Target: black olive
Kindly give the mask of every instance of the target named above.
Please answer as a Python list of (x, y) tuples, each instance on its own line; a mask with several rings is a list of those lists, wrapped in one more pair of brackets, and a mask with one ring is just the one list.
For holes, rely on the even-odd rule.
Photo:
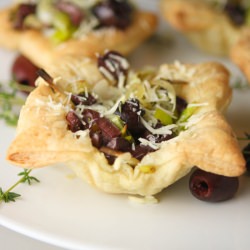
[(101, 117), (96, 121), (99, 128), (102, 132), (103, 136), (105, 136), (111, 140), (112, 138), (119, 137), (121, 135), (121, 131), (108, 119), (104, 117)]
[(84, 109), (82, 113), (83, 117), (82, 119), (85, 125), (86, 130), (88, 128), (93, 128), (91, 129), (95, 131), (98, 129), (94, 127), (98, 126), (97, 125), (96, 123), (97, 121), (100, 117), (100, 113), (94, 110), (90, 109)]
[(24, 26), (24, 21), (27, 16), (36, 12), (36, 5), (34, 4), (23, 3), (23, 4), (18, 5), (16, 12), (14, 13), (13, 20), (13, 28), (16, 29), (21, 30), (27, 28), (25, 27)]
[(250, 172), (250, 144), (248, 144), (248, 145), (244, 147), (242, 151), (244, 158), (246, 161), (246, 167), (248, 172)]
[(120, 29), (124, 29), (128, 27), (131, 23), (132, 19), (132, 8), (130, 4), (126, 0), (122, 1), (118, 0), (107, 0), (99, 3), (94, 6), (92, 10), (93, 13), (99, 21), (100, 25), (100, 27), (108, 27), (112, 26), (117, 28)]
[(92, 94), (83, 92), (84, 93), (77, 94), (79, 95), (72, 94), (71, 99), (72, 102), (76, 105), (92, 105), (96, 103), (97, 101), (96, 99)]
[[(98, 67), (102, 74), (101, 68), (104, 68), (110, 75), (113, 79), (118, 81), (119, 78), (121, 74), (125, 76), (126, 76), (129, 68), (129, 66), (128, 62), (125, 57), (124, 57), (119, 53), (115, 51), (108, 51), (103, 55), (98, 57)], [(106, 77), (105, 73), (104, 76)]]
[(238, 189), (239, 185), (239, 181), (238, 177), (228, 177), (207, 172), (200, 169), (198, 169), (194, 171), (190, 177), (189, 182), (189, 188), (191, 192), (196, 198), (204, 201), (215, 202), (224, 201), (232, 198), (236, 193)]
[(115, 150), (124, 152), (128, 152), (130, 150), (131, 146), (131, 145), (127, 140), (122, 137), (117, 137), (112, 139), (108, 142), (107, 147), (112, 149)]
[(95, 130), (90, 129), (90, 134), (89, 134), (91, 139), (92, 145), (97, 148), (100, 148), (102, 146), (103, 142), (102, 134), (100, 130), (95, 131)]
[(135, 145), (135, 147), (133, 150), (132, 149), (130, 153), (131, 153), (133, 157), (139, 160), (140, 160), (146, 155), (151, 152), (155, 151), (155, 150), (148, 146), (140, 145)]
[(72, 132), (76, 132), (80, 130), (84, 130), (84, 126), (80, 119), (73, 111), (69, 111), (66, 116), (66, 119), (68, 123), (68, 127)]
[(38, 76), (37, 74), (38, 68), (29, 60), (25, 57), (21, 55), (15, 59), (15, 60), (12, 66), (12, 75), (15, 81), (16, 81), (21, 84), (35, 87), (35, 81)]
[(236, 3), (232, 3), (229, 1), (225, 6), (224, 10), (225, 12), (229, 17), (234, 24), (239, 26), (245, 23), (246, 15), (246, 11), (240, 4)]
[(176, 109), (179, 115), (180, 114), (181, 114), (183, 110), (187, 107), (187, 102), (182, 98), (178, 96), (176, 98)]
[(129, 132), (134, 136), (134, 135), (138, 137), (143, 133), (144, 133), (146, 129), (142, 123), (140, 117), (146, 112), (140, 108), (140, 101), (134, 98), (132, 99), (130, 99), (121, 105), (121, 107), (116, 112), (126, 124)]
[(104, 154), (104, 155), (110, 165), (111, 165), (115, 162), (116, 156), (109, 155), (105, 153)]

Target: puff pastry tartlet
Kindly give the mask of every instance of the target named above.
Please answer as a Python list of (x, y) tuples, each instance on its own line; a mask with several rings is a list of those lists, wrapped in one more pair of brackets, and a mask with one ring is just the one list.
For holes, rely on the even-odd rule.
[(250, 79), (249, 66), (249, 60), (246, 58), (249, 53), (250, 41), (249, 37), (250, 29), (249, 16), (250, 18), (250, 6), (249, 1), (207, 0), (202, 1), (198, 0), (161, 0), (161, 9), (163, 14), (166, 19), (173, 27), (182, 32), (199, 48), (205, 51), (219, 55), (227, 55), (239, 66), (246, 75), (248, 79)]
[(157, 24), (157, 18), (153, 13), (142, 11), (138, 9), (127, 0), (94, 0), (88, 1), (66, 0), (48, 0), (26, 1), (24, 0), (19, 3), (10, 7), (0, 11), (0, 21), (1, 25), (0, 36), (0, 46), (10, 49), (15, 49), (32, 61), (36, 65), (43, 68), (48, 67), (64, 55), (81, 56), (93, 56), (97, 52), (102, 52), (106, 49), (114, 49), (124, 54), (128, 54), (147, 38), (154, 32)]
[(217, 63), (190, 64), (182, 64), (178, 62), (170, 65), (163, 65), (156, 69), (136, 71), (131, 70), (127, 61), (118, 53), (110, 51), (98, 58), (98, 63), (93, 59), (86, 59), (68, 58), (67, 62), (48, 72), (40, 71), (41, 77), (37, 81), (38, 87), (29, 95), (20, 115), (16, 137), (10, 146), (6, 158), (15, 165), (27, 168), (36, 168), (58, 163), (64, 163), (71, 167), (78, 176), (90, 184), (105, 192), (135, 194), (146, 196), (156, 194), (188, 173), (195, 165), (206, 171), (227, 176), (240, 176), (245, 170), (245, 162), (243, 158), (236, 138), (231, 128), (221, 114), (230, 102), (232, 93), (228, 84), (229, 73), (223, 66)]

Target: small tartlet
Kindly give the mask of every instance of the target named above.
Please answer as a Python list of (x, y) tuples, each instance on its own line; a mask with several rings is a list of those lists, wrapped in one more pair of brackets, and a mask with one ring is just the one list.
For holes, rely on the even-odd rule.
[[(69, 87), (73, 93), (81, 82), (88, 83), (89, 90), (94, 91), (108, 99), (116, 90), (116, 85), (103, 76), (94, 59), (87, 59), (67, 58), (63, 64), (49, 71), (54, 80), (55, 89), (41, 78), (36, 81), (38, 86), (28, 97), (26, 103), (22, 108), (18, 124), (16, 137), (8, 149), (7, 160), (11, 163), (24, 168), (37, 168), (59, 163), (65, 163), (82, 179), (96, 188), (109, 193), (122, 193), (147, 196), (156, 194), (190, 172), (193, 167), (197, 166), (206, 171), (227, 176), (239, 176), (245, 172), (245, 163), (236, 138), (232, 129), (223, 117), (222, 113), (230, 103), (232, 92), (228, 84), (229, 73), (223, 66), (217, 63), (187, 64), (182, 64), (178, 62), (169, 65), (165, 64), (147, 74), (152, 74), (150, 81), (146, 83), (146, 87), (157, 79), (164, 79), (174, 88), (176, 95), (186, 100), (188, 104), (197, 103), (198, 107), (185, 124), (185, 129), (181, 130), (174, 138), (161, 142), (158, 149), (145, 155), (141, 160), (135, 160), (129, 152), (125, 152), (118, 155), (113, 164), (109, 164), (103, 152), (92, 145), (88, 130), (73, 132), (69, 130), (66, 115), (74, 106), (69, 100)], [(141, 75), (134, 71), (128, 70), (128, 77)]]
[[(250, 40), (249, 35), (250, 31), (250, 27), (246, 20), (241, 24), (236, 25), (230, 18), (227, 13), (220, 8), (216, 8), (212, 3), (217, 1), (181, 0), (161, 0), (161, 11), (164, 17), (174, 28), (187, 36), (190, 41), (200, 49), (213, 54), (229, 56), (232, 61), (245, 73), (246, 77), (250, 80), (249, 60), (248, 56), (250, 52)], [(225, 1), (221, 1), (221, 5), (226, 3)]]
[(124, 54), (128, 54), (154, 33), (158, 23), (156, 15), (150, 12), (142, 11), (133, 6), (132, 20), (130, 24), (125, 28), (120, 29), (116, 27), (103, 27), (99, 29), (91, 29), (75, 37), (73, 36), (65, 40), (58, 43), (53, 42), (50, 37), (46, 32), (42, 32), (39, 28), (29, 28), (21, 30), (17, 30), (13, 28), (13, 23), (11, 19), (19, 5), (16, 4), (0, 11), (0, 21), (1, 25), (0, 36), (0, 46), (12, 50), (16, 50), (22, 54), (39, 67), (48, 68), (61, 58), (60, 57), (69, 55), (72, 56), (95, 56), (95, 53), (102, 52), (106, 49), (114, 49)]

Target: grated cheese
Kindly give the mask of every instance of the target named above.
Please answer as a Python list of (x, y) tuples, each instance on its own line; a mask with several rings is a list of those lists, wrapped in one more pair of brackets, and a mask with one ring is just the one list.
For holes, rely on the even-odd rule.
[(116, 102), (113, 106), (114, 107), (110, 107), (112, 108), (110, 109), (105, 112), (104, 111), (104, 115), (110, 115), (114, 113), (118, 108), (121, 102), (124, 101), (125, 101), (125, 96), (121, 96)]
[(142, 197), (134, 196), (128, 196), (129, 201), (134, 202), (132, 203), (143, 204), (156, 204), (160, 202), (153, 196), (149, 195), (149, 196)]
[(141, 143), (141, 145), (148, 146), (152, 147), (151, 148), (156, 150), (160, 148), (160, 143), (156, 143), (152, 141), (148, 140), (144, 138), (140, 138), (138, 139)]
[(114, 78), (112, 74), (107, 70), (105, 69), (107, 68), (105, 68), (101, 66), (102, 67), (99, 67), (100, 72), (109, 80), (112, 81), (114, 81)]
[(112, 58), (118, 61), (121, 65), (123, 69), (128, 70), (130, 66), (127, 60), (124, 58), (120, 56), (112, 54), (108, 55), (111, 57), (109, 58)]
[(140, 116), (141, 121), (146, 128), (153, 134), (164, 134), (168, 135), (172, 134), (172, 129), (177, 127), (177, 125), (176, 124), (172, 124), (165, 126), (155, 129), (149, 125), (147, 121), (146, 121), (141, 117)]

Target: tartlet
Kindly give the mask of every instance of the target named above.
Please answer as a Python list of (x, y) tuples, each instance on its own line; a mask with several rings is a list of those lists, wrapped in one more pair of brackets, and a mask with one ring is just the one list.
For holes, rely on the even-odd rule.
[[(245, 172), (245, 163), (236, 138), (232, 129), (223, 117), (222, 113), (230, 103), (232, 92), (228, 84), (229, 73), (222, 65), (213, 62), (198, 64), (182, 64), (178, 62), (171, 64), (165, 64), (156, 69), (136, 71), (131, 70), (128, 63), (122, 56), (115, 52), (110, 51), (98, 58), (98, 63), (93, 59), (65, 58), (64, 63), (46, 73), (40, 70), (41, 77), (36, 81), (38, 86), (28, 97), (26, 103), (22, 108), (18, 124), (16, 137), (8, 149), (7, 160), (11, 163), (24, 168), (37, 168), (59, 163), (64, 163), (73, 169), (77, 176), (100, 190), (110, 193), (122, 193), (147, 196), (156, 194), (190, 172), (194, 166), (209, 172), (227, 176), (239, 176)], [(114, 146), (117, 141), (125, 142), (127, 150), (118, 144), (119, 150)], [(126, 118), (126, 109), (133, 115)], [(187, 103), (181, 108), (176, 107), (181, 103)], [(138, 148), (145, 150), (142, 154), (138, 153)], [(131, 124), (131, 116), (136, 125)], [(98, 132), (101, 137), (96, 138)]]
[(204, 1), (196, 0), (161, 0), (161, 9), (164, 17), (173, 27), (187, 36), (197, 47), (207, 52), (219, 55), (225, 55), (230, 57), (234, 63), (238, 65), (250, 81), (249, 62), (247, 58), (249, 53), (250, 41), (249, 35), (250, 31), (249, 20), (250, 22), (250, 6), (248, 1), (235, 1), (235, 3), (229, 1), (209, 0)]
[[(58, 60), (62, 56), (68, 55), (75, 56), (93, 56), (98, 52), (102, 52), (106, 49), (114, 49), (126, 55), (133, 50), (151, 35), (155, 31), (157, 24), (157, 16), (150, 12), (141, 11), (126, 0), (120, 1), (116, 0), (88, 1), (77, 1), (71, 0), (67, 1), (61, 0), (41, 0), (39, 1), (20, 1), (21, 3), (14, 5), (0, 11), (0, 21), (1, 25), (0, 36), (0, 46), (13, 50), (17, 50), (36, 65), (43, 68), (48, 67)], [(75, 16), (71, 13), (73, 8), (77, 15), (76, 21), (71, 20)], [(99, 8), (106, 8), (102, 13)]]

